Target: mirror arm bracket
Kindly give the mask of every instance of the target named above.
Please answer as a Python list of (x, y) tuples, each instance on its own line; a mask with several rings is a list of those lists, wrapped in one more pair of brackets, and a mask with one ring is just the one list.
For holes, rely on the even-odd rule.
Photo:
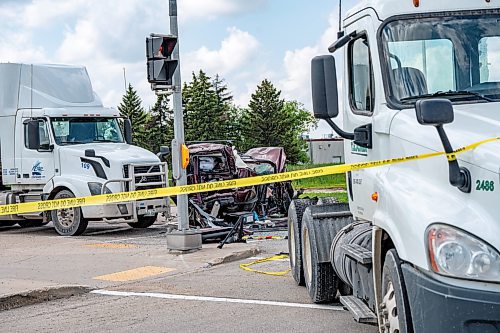
[(354, 140), (355, 136), (354, 137), (354, 133), (349, 133), (344, 131), (337, 126), (330, 118), (325, 118), (327, 119), (324, 119), (335, 132), (340, 136), (345, 139), (350, 140)]

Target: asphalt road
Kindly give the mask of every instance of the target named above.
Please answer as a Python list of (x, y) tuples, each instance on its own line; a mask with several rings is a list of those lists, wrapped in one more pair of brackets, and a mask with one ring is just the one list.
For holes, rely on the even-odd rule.
[[(349, 313), (343, 310), (339, 304), (318, 307), (310, 302), (305, 288), (297, 286), (289, 273), (283, 276), (273, 276), (244, 271), (238, 265), (253, 260), (246, 260), (210, 267), (204, 267), (180, 273), (133, 281), (101, 289), (91, 293), (0, 312), (0, 332), (187, 332), (232, 332), (236, 331), (309, 332), (377, 332), (376, 327), (356, 324)], [(259, 246), (263, 251), (258, 257), (267, 257), (287, 250), (286, 240), (269, 240), (251, 243)], [(282, 271), (288, 269), (287, 259), (265, 263), (255, 267), (265, 271)], [(128, 231), (116, 229), (110, 233), (103, 232), (96, 235), (102, 241), (123, 237)], [(285, 232), (271, 233), (282, 236)], [(153, 237), (147, 243), (155, 243)]]

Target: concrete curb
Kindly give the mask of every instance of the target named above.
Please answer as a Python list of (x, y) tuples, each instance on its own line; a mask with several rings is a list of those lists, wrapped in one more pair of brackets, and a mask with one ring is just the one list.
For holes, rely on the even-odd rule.
[(234, 252), (229, 254), (225, 256), (214, 259), (207, 262), (208, 267), (224, 264), (244, 259), (255, 256), (261, 252), (259, 248), (255, 246), (252, 247), (244, 250)]
[(33, 290), (29, 290), (14, 294), (0, 295), (0, 311), (8, 310), (25, 306), (44, 302), (59, 299), (66, 298), (87, 293), (91, 290), (89, 287), (83, 286), (69, 286), (64, 286), (50, 287)]

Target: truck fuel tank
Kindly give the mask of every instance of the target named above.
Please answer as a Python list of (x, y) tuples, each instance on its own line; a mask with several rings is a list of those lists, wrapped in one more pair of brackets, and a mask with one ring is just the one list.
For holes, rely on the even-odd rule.
[(336, 235), (331, 245), (330, 254), (331, 263), (338, 277), (348, 286), (352, 289), (354, 295), (361, 299), (365, 300), (372, 309), (374, 309), (374, 296), (371, 259), (372, 235), (372, 225), (368, 222), (356, 222), (341, 229)]

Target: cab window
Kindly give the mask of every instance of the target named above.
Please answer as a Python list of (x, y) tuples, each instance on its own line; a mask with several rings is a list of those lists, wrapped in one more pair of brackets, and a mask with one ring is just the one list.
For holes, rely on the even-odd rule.
[[(38, 131), (40, 146), (48, 146), (50, 143), (49, 135), (48, 132), (47, 125), (45, 120), (39, 120), (38, 123)], [(26, 123), (24, 126), (24, 131), (25, 147), (29, 149), (28, 140), (28, 127)]]
[(348, 50), (349, 76), (350, 102), (352, 110), (356, 113), (367, 115), (371, 115), (373, 111), (374, 99), (374, 93), (373, 74), (367, 36), (363, 35), (351, 42)]

